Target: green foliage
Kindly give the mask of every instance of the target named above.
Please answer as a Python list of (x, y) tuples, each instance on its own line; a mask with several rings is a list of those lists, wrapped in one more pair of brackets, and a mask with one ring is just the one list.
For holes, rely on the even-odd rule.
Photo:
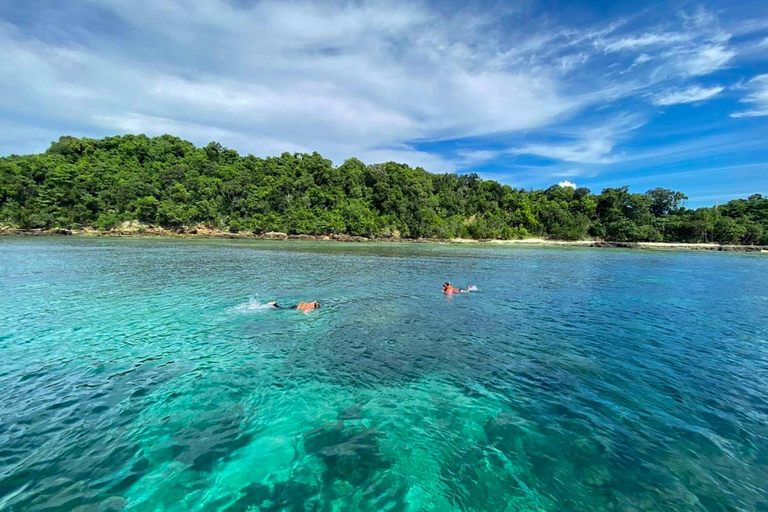
[(169, 227), (203, 224), (236, 232), (284, 231), (289, 233), (450, 238), (511, 239), (539, 236), (573, 240), (596, 237), (620, 241), (669, 241), (768, 244), (768, 199), (758, 194), (713, 208), (685, 209), (686, 195), (658, 187), (643, 194), (631, 193), (627, 187), (605, 189), (597, 196), (585, 188), (551, 187), (546, 190), (524, 190), (481, 179), (476, 174), (433, 174), (395, 162), (367, 165), (353, 157), (337, 167), (319, 154), (285, 154), (264, 159), (241, 155), (214, 142), (200, 148), (174, 136), (153, 137), (128, 135), (101, 139), (62, 137), (43, 154), (0, 158), (0, 222), (26, 228), (78, 227), (89, 226), (107, 230), (132, 220)]
[(185, 204), (181, 204), (170, 200), (163, 200), (158, 204), (156, 218), (156, 222), (162, 226), (173, 227), (188, 225), (190, 221), (190, 217), (188, 208)]
[(110, 212), (100, 213), (99, 216), (94, 223), (93, 221), (93, 227), (102, 230), (110, 230), (116, 227), (122, 223), (122, 218), (118, 215)]
[(134, 213), (136, 219), (145, 222), (154, 222), (157, 215), (159, 202), (157, 200), (154, 196), (148, 196), (137, 199), (133, 202), (135, 208)]

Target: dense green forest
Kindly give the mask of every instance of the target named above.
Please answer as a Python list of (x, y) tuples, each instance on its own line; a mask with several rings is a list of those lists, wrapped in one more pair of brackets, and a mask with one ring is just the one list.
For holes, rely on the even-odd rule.
[(470, 174), (435, 174), (394, 162), (366, 165), (353, 157), (337, 167), (319, 154), (289, 154), (263, 159), (249, 155), (244, 157), (214, 142), (200, 149), (191, 143), (169, 135), (154, 138), (128, 135), (96, 139), (63, 137), (43, 154), (0, 158), (0, 223), (26, 228), (83, 227), (110, 229), (129, 219), (169, 227), (203, 224), (231, 231), (281, 231), (297, 234), (346, 234), (368, 236), (501, 238), (506, 239), (539, 236), (570, 240), (591, 237), (617, 241), (666, 241), (768, 244), (768, 199), (758, 194), (713, 208), (685, 209), (686, 195), (659, 187), (642, 194), (629, 192), (627, 187), (606, 189), (596, 196), (589, 189), (554, 186), (544, 190), (517, 189)]

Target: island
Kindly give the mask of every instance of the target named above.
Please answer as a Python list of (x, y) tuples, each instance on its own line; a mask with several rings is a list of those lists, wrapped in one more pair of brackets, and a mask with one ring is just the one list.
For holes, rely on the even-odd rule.
[(710, 207), (687, 209), (685, 193), (657, 187), (644, 193), (631, 193), (628, 187), (607, 188), (596, 194), (588, 189), (556, 185), (543, 190), (519, 189), (471, 174), (435, 173), (394, 162), (367, 165), (354, 157), (337, 166), (319, 154), (287, 153), (274, 157), (243, 156), (212, 141), (203, 148), (174, 136), (123, 135), (96, 139), (63, 136), (42, 154), (0, 157), (0, 233), (258, 237), (275, 239), (366, 240), (509, 241), (513, 243), (548, 243), (610, 247), (736, 249), (759, 251), (768, 246), (768, 198), (758, 194)]

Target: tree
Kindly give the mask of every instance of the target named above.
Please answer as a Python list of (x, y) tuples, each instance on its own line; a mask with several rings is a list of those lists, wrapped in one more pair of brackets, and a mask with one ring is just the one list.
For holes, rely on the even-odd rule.
[(658, 216), (675, 215), (688, 199), (683, 193), (661, 188), (655, 188), (645, 193), (651, 200), (650, 210), (653, 215)]
[(159, 201), (153, 196), (146, 196), (135, 201), (135, 219), (145, 222), (154, 222), (157, 216)]

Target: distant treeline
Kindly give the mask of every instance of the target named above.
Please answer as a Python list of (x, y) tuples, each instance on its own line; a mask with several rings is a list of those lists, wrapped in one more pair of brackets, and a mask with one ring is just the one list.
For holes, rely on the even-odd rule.
[(594, 237), (617, 241), (711, 242), (768, 245), (768, 199), (758, 194), (711, 208), (685, 209), (686, 195), (659, 187), (642, 194), (629, 192), (627, 187), (606, 189), (596, 196), (589, 189), (554, 186), (544, 190), (517, 189), (472, 175), (438, 174), (396, 163), (366, 165), (353, 157), (337, 167), (319, 154), (288, 154), (264, 159), (241, 155), (214, 142), (200, 149), (191, 143), (169, 135), (154, 138), (129, 135), (96, 139), (63, 137), (43, 154), (0, 158), (0, 222), (23, 228), (73, 228), (89, 226), (108, 230), (130, 219), (171, 228), (201, 224), (231, 231), (280, 231), (296, 234), (336, 234), (444, 238), (508, 239), (535, 236), (569, 240)]

